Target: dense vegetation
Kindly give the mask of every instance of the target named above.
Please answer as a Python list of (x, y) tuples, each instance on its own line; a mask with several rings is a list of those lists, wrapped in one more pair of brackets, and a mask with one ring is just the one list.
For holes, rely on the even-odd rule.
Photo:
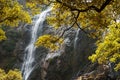
[[(116, 70), (120, 69), (120, 44), (120, 24), (119, 20), (120, 12), (120, 1), (118, 0), (26, 0), (26, 4), (21, 4), (15, 0), (0, 0), (0, 27), (5, 26), (18, 26), (19, 23), (31, 23), (31, 19), (32, 15), (37, 14), (41, 7), (42, 9), (44, 5), (49, 6), (52, 8), (51, 14), (47, 19), (47, 23), (55, 28), (53, 29), (56, 30), (61, 29), (61, 34), (53, 35), (44, 35), (39, 38), (38, 39), (36, 43), (37, 46), (44, 46), (52, 51), (58, 49), (56, 43), (62, 43), (63, 40), (60, 38), (63, 38), (64, 33), (72, 28), (78, 29), (79, 28), (89, 36), (98, 39), (97, 45), (98, 47), (96, 50), (95, 54), (94, 54), (88, 58), (93, 62), (97, 62), (101, 64), (106, 64), (110, 62), (112, 62), (116, 64), (115, 70)], [(0, 41), (7, 39), (4, 32), (1, 27), (0, 30)]]
[[(48, 18), (48, 23), (54, 27), (55, 29), (56, 30), (63, 26), (65, 27), (63, 31), (61, 31), (62, 33), (59, 38), (61, 38), (67, 30), (71, 29), (72, 28), (79, 28), (82, 30), (91, 37), (99, 39), (98, 40), (98, 47), (96, 51), (96, 54), (94, 54), (90, 57), (88, 58), (92, 60), (92, 62), (96, 62), (96, 61), (101, 64), (106, 64), (110, 62), (112, 62), (116, 63), (116, 70), (120, 69), (119, 67), (120, 63), (119, 64), (120, 48), (120, 25), (119, 21), (120, 7), (119, 3), (120, 3), (118, 0), (73, 0), (75, 1), (65, 0), (48, 0), (43, 1), (40, 1), (41, 4), (53, 4), (51, 5), (53, 9), (52, 10), (51, 15), (54, 15), (49, 17)], [(39, 38), (38, 41), (39, 42), (42, 38)], [(46, 46), (48, 45), (43, 45)]]
[(0, 80), (22, 80), (22, 77), (20, 71), (16, 70), (11, 70), (7, 73), (2, 69), (0, 69)]

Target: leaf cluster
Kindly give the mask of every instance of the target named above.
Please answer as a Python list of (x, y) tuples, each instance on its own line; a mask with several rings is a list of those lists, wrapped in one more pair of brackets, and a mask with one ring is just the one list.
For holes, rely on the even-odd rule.
[(0, 80), (22, 80), (22, 77), (20, 71), (16, 69), (17, 70), (9, 70), (9, 72), (7, 73), (2, 69), (0, 69)]
[(108, 31), (104, 38), (102, 42), (98, 43), (98, 47), (95, 53), (96, 54), (94, 54), (88, 58), (93, 62), (97, 62), (96, 61), (101, 64), (106, 64), (110, 62), (112, 62), (116, 64), (115, 70), (116, 70), (120, 69), (120, 61), (119, 63), (120, 59), (120, 21), (119, 23), (115, 22), (113, 22), (109, 27)]
[(37, 46), (43, 46), (51, 50), (52, 51), (58, 50), (60, 46), (63, 42), (63, 40), (61, 39), (58, 40), (59, 37), (50, 35), (45, 34), (47, 35), (40, 36), (35, 44)]
[(0, 41), (5, 40), (6, 40), (5, 32), (0, 28)]

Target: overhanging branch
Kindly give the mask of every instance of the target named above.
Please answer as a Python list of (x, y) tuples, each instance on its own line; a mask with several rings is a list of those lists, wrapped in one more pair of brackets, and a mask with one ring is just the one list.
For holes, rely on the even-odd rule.
[(75, 24), (79, 27), (77, 28), (80, 28), (84, 33), (88, 34), (90, 33), (88, 33), (83, 29), (81, 28), (77, 22), (77, 20), (79, 16), (80, 12), (87, 12), (89, 10), (95, 10), (96, 12), (100, 12), (104, 10), (105, 8), (112, 0), (105, 0), (105, 1), (100, 8), (97, 7), (93, 5), (92, 6), (88, 6), (88, 7), (84, 9), (80, 9), (75, 7), (61, 1), (61, 0), (57, 0), (55, 1), (63, 5), (64, 6), (68, 7), (71, 11), (77, 11), (78, 13), (75, 17), (74, 15), (75, 20), (73, 24), (69, 27), (64, 30), (63, 31), (60, 36), (56, 41), (55, 39), (55, 42), (59, 40), (61, 38), (62, 38), (66, 31), (70, 30)]
[(76, 24), (80, 30), (81, 30), (86, 34), (90, 34), (88, 33), (83, 29), (81, 28), (77, 22), (76, 23)]
[(59, 3), (62, 4), (67, 7), (71, 9), (71, 11), (74, 11), (85, 12), (89, 10), (94, 10), (98, 12), (100, 12), (105, 9), (105, 7), (113, 0), (106, 0), (102, 5), (100, 8), (95, 7), (97, 6), (91, 5), (93, 6), (88, 6), (88, 7), (84, 9), (80, 9), (68, 4), (63, 2), (59, 0), (55, 0)]
[(11, 21), (18, 18), (18, 16), (14, 17), (13, 16), (11, 17), (7, 17), (1, 20), (0, 19), (0, 23), (4, 22), (6, 20), (10, 20)]

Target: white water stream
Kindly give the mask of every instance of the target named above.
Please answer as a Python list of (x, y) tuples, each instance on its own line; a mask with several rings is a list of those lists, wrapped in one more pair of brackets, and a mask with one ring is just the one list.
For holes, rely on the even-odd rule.
[(38, 27), (40, 29), (39, 33), (42, 34), (43, 28), (43, 22), (45, 21), (47, 14), (47, 13), (51, 11), (51, 8), (49, 8), (43, 11), (43, 12), (36, 16), (35, 15), (35, 19), (33, 19), (33, 25), (31, 31), (31, 38), (30, 42), (26, 48), (25, 51), (24, 61), (22, 67), (23, 80), (29, 80), (29, 76), (30, 76), (35, 67), (35, 63), (34, 65), (35, 59), (35, 52), (36, 48), (35, 45), (34, 45), (38, 36), (37, 35), (38, 31)]
[[(75, 38), (74, 41), (74, 49), (78, 49), (77, 48), (77, 44), (78, 42), (80, 29), (79, 28), (76, 32)], [(75, 51), (76, 51), (77, 50), (75, 50)]]

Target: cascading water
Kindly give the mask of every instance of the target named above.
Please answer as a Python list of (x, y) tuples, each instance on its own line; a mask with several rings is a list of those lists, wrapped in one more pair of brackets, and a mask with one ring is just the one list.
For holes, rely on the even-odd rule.
[[(78, 42), (80, 29), (78, 29), (75, 36), (74, 43), (74, 49), (78, 49), (77, 48), (77, 44)], [(77, 50), (75, 50), (75, 51), (76, 51)]]
[(39, 33), (42, 34), (43, 27), (43, 23), (45, 20), (48, 12), (50, 12), (51, 8), (49, 8), (47, 9), (40, 14), (36, 16), (35, 15), (35, 19), (33, 19), (33, 25), (31, 31), (31, 38), (30, 42), (26, 48), (25, 51), (24, 62), (22, 66), (23, 80), (28, 80), (29, 77), (33, 70), (34, 70), (35, 66), (34, 61), (35, 63), (35, 52), (36, 48), (34, 44), (35, 44), (37, 38), (38, 28), (40, 29)]

